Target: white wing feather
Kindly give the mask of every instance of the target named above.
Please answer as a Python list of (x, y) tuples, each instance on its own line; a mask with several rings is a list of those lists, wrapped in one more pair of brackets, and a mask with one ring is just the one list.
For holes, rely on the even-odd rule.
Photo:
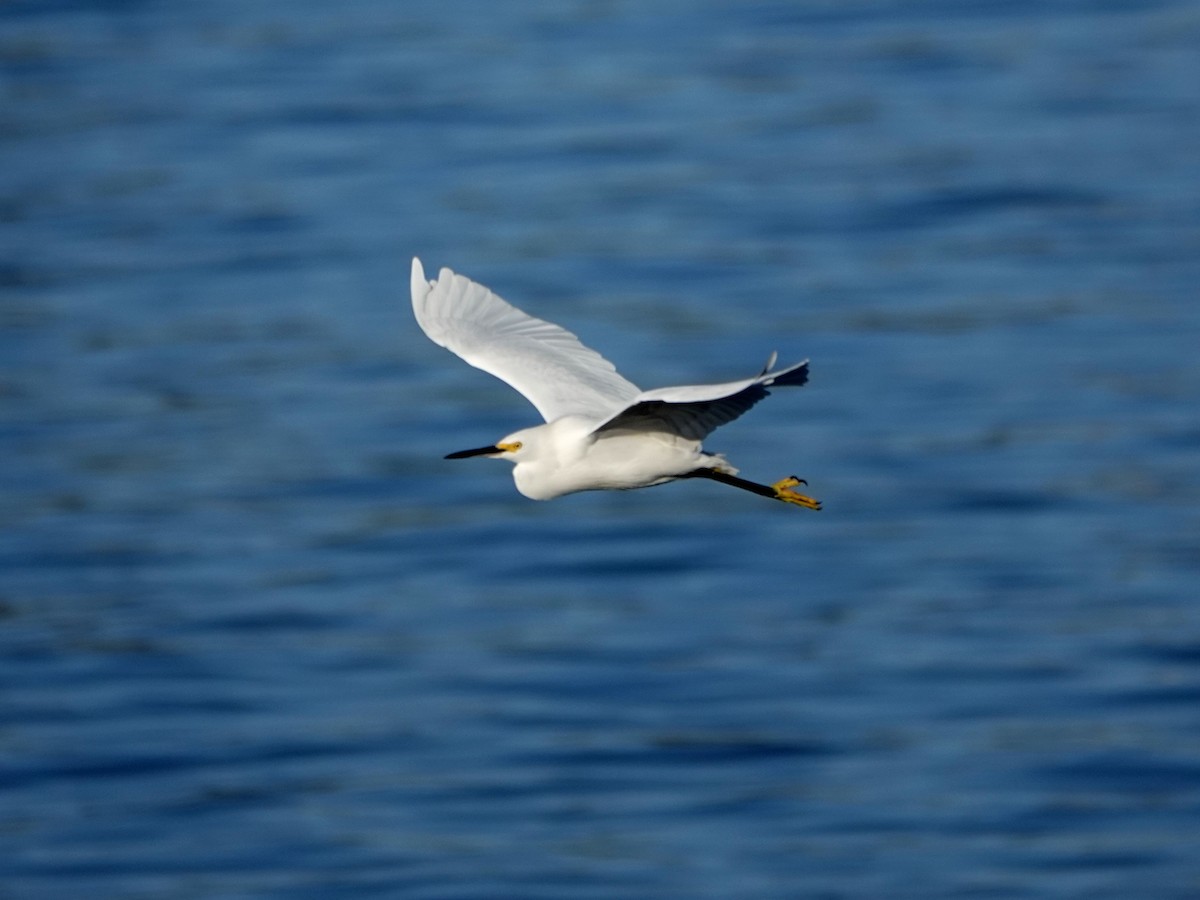
[(411, 278), (412, 305), (419, 325), (433, 342), (452, 351), (468, 363), (503, 380), (530, 401), (547, 422), (573, 413), (603, 422), (639, 399), (639, 389), (617, 373), (613, 364), (582, 344), (575, 335), (558, 326), (523, 313), (480, 284), (443, 267), (436, 281), (427, 281), (420, 260), (414, 257)]

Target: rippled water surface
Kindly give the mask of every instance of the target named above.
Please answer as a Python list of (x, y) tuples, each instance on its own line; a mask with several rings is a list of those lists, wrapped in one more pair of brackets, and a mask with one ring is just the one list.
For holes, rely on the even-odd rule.
[[(0, 895), (15, 898), (471, 897), (1190, 898), (1200, 895), (1200, 63), (1200, 3), (529, 2), (13, 2), (0, 7)], [(503, 463), (440, 459), (535, 421), (523, 399), (425, 340), (406, 305), (411, 255), (470, 274), (528, 310), (572, 328), (644, 387), (745, 376), (776, 348), (784, 361), (812, 358), (811, 385), (775, 396), (708, 441), (756, 481), (801, 474), (826, 505), (819, 515), (704, 482), (535, 503), (518, 496)]]

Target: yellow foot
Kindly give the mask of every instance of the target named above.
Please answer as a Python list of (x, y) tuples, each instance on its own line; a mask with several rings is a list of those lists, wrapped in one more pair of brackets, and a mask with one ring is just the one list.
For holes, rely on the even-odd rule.
[(791, 503), (815, 510), (819, 510), (823, 507), (820, 502), (815, 499), (791, 490), (794, 486), (807, 484), (804, 480), (794, 476), (790, 476), (771, 485), (777, 499), (787, 503)]

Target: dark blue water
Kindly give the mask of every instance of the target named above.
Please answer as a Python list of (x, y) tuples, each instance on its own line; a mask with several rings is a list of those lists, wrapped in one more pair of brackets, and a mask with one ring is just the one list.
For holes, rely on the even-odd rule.
[[(521, 3), (29, 2), (0, 7), (0, 894), (6, 898), (643, 897), (1194, 898), (1200, 888), (1200, 2)], [(704, 482), (535, 503), (517, 495), (504, 464), (440, 459), (536, 421), (522, 398), (426, 341), (407, 308), (411, 255), (467, 273), (529, 310), (572, 328), (644, 387), (746, 376), (775, 348), (784, 361), (812, 357), (811, 385), (778, 394), (709, 441), (757, 481), (798, 473), (826, 506), (819, 515)]]

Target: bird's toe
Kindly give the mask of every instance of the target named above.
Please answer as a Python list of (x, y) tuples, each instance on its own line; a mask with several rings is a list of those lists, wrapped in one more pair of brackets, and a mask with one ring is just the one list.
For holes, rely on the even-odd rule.
[(820, 501), (792, 490), (796, 486), (806, 484), (804, 480), (794, 476), (790, 476), (775, 483), (771, 486), (775, 493), (776, 499), (815, 510), (819, 510), (823, 507)]

